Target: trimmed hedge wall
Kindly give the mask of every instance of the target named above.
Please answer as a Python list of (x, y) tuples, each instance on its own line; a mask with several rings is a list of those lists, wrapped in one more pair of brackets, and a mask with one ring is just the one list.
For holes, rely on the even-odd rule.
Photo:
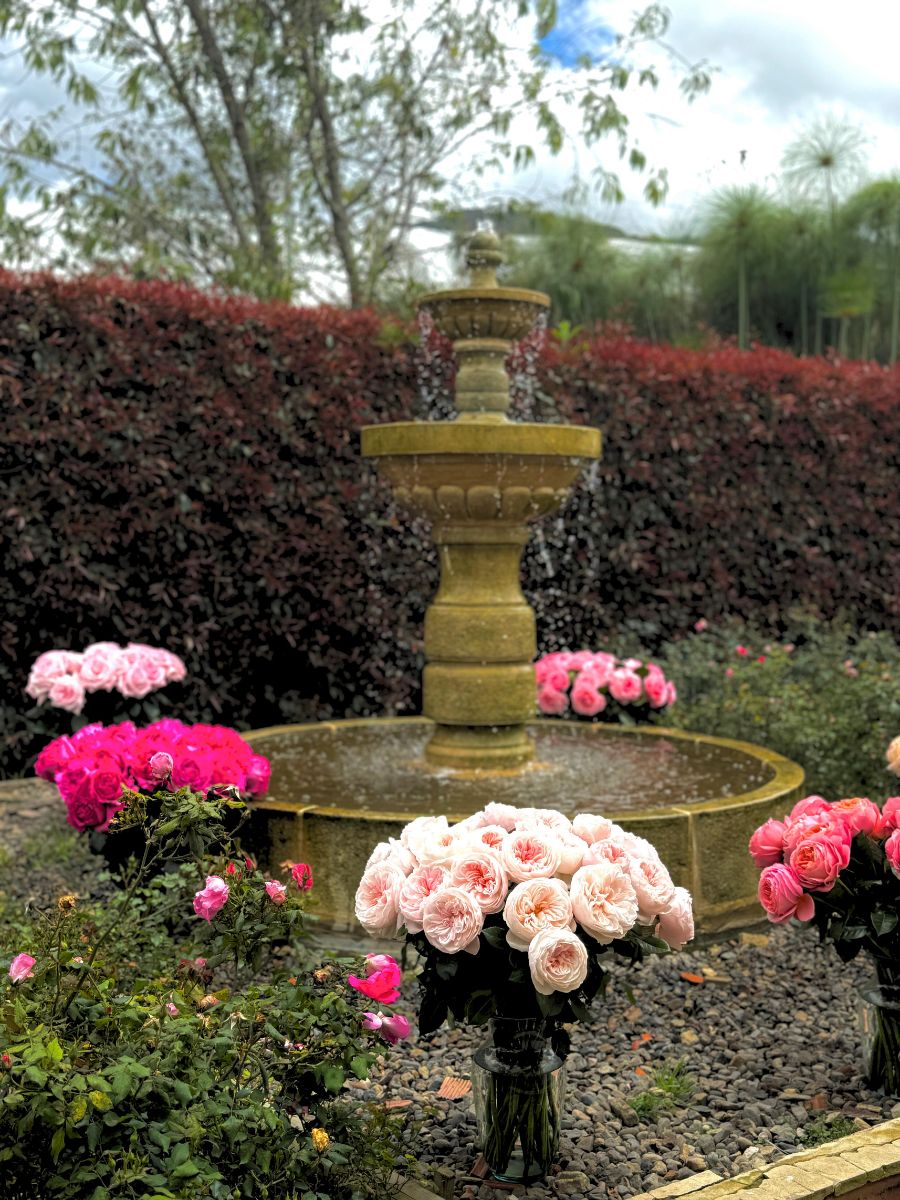
[[(185, 657), (193, 681), (183, 718), (224, 720), (244, 729), (282, 721), (417, 710), (422, 612), (436, 584), (436, 565), (425, 530), (398, 512), (357, 451), (360, 425), (422, 414), (422, 386), (440, 410), (451, 373), (444, 347), (416, 351), (410, 331), (367, 311), (308, 310), (214, 297), (175, 285), (104, 279), (65, 280), (0, 273), (0, 465), (4, 573), (0, 585), (0, 774), (19, 770), (36, 748), (23, 691), (29, 665), (40, 651), (103, 639), (150, 641)], [(543, 648), (600, 643), (614, 633), (652, 648), (698, 619), (732, 613), (775, 626), (787, 606), (800, 602), (828, 616), (850, 610), (860, 622), (900, 632), (900, 370), (793, 357), (780, 351), (692, 351), (646, 345), (614, 330), (578, 345), (529, 348), (516, 360), (519, 411), (539, 421), (554, 413), (604, 428), (604, 462), (583, 481), (564, 516), (545, 522), (525, 556), (525, 586), (538, 611)]]

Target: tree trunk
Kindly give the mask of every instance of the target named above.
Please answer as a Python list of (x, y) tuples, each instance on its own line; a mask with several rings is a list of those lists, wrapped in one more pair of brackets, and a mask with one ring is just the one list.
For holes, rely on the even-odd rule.
[(815, 346), (814, 351), (815, 355), (820, 356), (823, 354), (823, 317), (821, 312), (817, 307), (815, 315)]
[(838, 324), (838, 353), (843, 358), (848, 357), (848, 348), (850, 319), (846, 316), (840, 316)]

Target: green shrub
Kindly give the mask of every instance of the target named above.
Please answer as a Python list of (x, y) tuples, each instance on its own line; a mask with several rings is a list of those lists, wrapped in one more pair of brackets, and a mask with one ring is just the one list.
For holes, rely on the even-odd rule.
[[(109, 893), (92, 902), (63, 895), (51, 906), (0, 925), (0, 934), (17, 938), (0, 953), (0, 1167), (6, 1195), (55, 1200), (221, 1200), (247, 1196), (285, 1200), (389, 1196), (391, 1172), (403, 1150), (402, 1130), (383, 1112), (340, 1099), (346, 1079), (364, 1079), (386, 1046), (362, 1024), (368, 1002), (348, 983), (349, 961), (335, 960), (316, 966), (298, 948), (305, 893), (294, 886), (268, 893), (262, 873), (238, 851), (223, 827), (238, 802), (210, 791), (206, 797), (185, 790), (156, 794), (150, 817), (143, 797), (133, 795), (117, 821), (124, 827), (140, 822), (147, 841), (140, 865), (133, 860)], [(228, 883), (227, 900), (207, 921), (194, 916), (192, 900), (210, 874)], [(277, 968), (273, 947), (292, 945), (295, 974)]]
[(893, 777), (886, 772), (885, 753), (888, 742), (900, 732), (900, 645), (887, 633), (855, 632), (844, 623), (824, 624), (801, 616), (790, 620), (792, 635), (775, 644), (746, 626), (730, 625), (704, 631), (668, 647), (660, 658), (667, 674), (677, 682), (680, 700), (664, 719), (667, 725), (714, 735), (759, 743), (798, 762), (806, 772), (805, 790), (832, 799), (857, 795), (883, 796), (891, 792)]

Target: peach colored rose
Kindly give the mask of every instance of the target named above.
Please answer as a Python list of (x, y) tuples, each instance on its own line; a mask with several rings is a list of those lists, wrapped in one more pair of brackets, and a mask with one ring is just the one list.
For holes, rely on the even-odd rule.
[(829, 810), (815, 813), (806, 813), (796, 818), (788, 818), (785, 823), (783, 839), (783, 852), (786, 860), (799, 843), (814, 838), (827, 838), (839, 844), (850, 844), (853, 835), (846, 820), (835, 812), (832, 805)]
[(667, 911), (660, 915), (655, 934), (673, 950), (679, 950), (694, 937), (694, 926), (692, 910), (692, 899), (688, 890), (682, 887), (675, 887), (673, 901)]
[(638, 917), (638, 899), (631, 879), (624, 869), (614, 864), (605, 862), (581, 867), (573, 877), (570, 890), (573, 912), (576, 920), (589, 935), (602, 944), (607, 944), (626, 935), (634, 927)]
[(875, 833), (880, 822), (880, 813), (877, 806), (869, 798), (855, 797), (839, 800), (831, 805), (831, 812), (842, 818), (847, 824), (852, 834), (862, 833), (872, 837)]
[(776, 862), (782, 861), (785, 827), (784, 822), (774, 819), (768, 819), (752, 833), (749, 843), (749, 851), (757, 867), (761, 869)]
[(49, 701), (53, 706), (74, 714), (80, 713), (84, 707), (85, 699), (85, 690), (79, 676), (72, 674), (59, 676), (52, 684), (49, 691)]
[(839, 843), (826, 837), (824, 838), (812, 838), (799, 842), (790, 854), (788, 865), (793, 868), (802, 886), (811, 891), (829, 891), (833, 887), (840, 871), (848, 866), (850, 855), (850, 848), (848, 843)]
[(575, 834), (589, 845), (595, 842), (603, 841), (610, 837), (616, 827), (608, 818), (596, 814), (580, 813), (572, 819), (572, 829)]
[(453, 859), (450, 865), (450, 884), (460, 888), (472, 896), (484, 914), (497, 913), (503, 909), (509, 885), (507, 876), (498, 855), (486, 849), (470, 850)]
[(886, 752), (887, 768), (890, 772), (900, 775), (900, 736), (896, 736), (890, 743)]
[(815, 905), (812, 897), (806, 894), (794, 869), (787, 864), (773, 864), (763, 869), (759, 880), (758, 897), (770, 921), (774, 923), (785, 923), (795, 916), (802, 921), (811, 920), (815, 912)]
[(441, 865), (433, 864), (414, 869), (404, 882), (400, 892), (399, 902), (400, 912), (409, 933), (421, 932), (422, 927), (422, 915), (425, 902), (432, 895), (449, 883), (449, 871)]
[(509, 835), (500, 848), (501, 861), (510, 879), (516, 882), (539, 878), (553, 877), (559, 869), (561, 861), (561, 853), (558, 841), (552, 831), (537, 829), (516, 830)]
[(588, 956), (586, 946), (575, 933), (564, 929), (545, 928), (536, 935), (528, 947), (529, 968), (533, 985), (536, 991), (544, 996), (556, 992), (568, 993), (576, 990), (585, 980), (588, 968)]
[(355, 913), (358, 921), (372, 936), (395, 937), (401, 923), (400, 910), (400, 895), (405, 878), (402, 871), (393, 862), (382, 862), (374, 865), (364, 872), (356, 893), (355, 902)]
[(470, 953), (477, 953), (480, 933), (483, 926), (483, 913), (473, 897), (461, 888), (448, 885), (430, 896), (424, 903), (422, 924), (425, 935), (429, 942), (439, 950), (451, 954), (464, 950)]
[(511, 948), (525, 951), (537, 933), (546, 928), (562, 928), (574, 930), (575, 924), (569, 890), (561, 880), (553, 878), (542, 878), (520, 883), (509, 892), (504, 909), (504, 920), (508, 928), (506, 939)]

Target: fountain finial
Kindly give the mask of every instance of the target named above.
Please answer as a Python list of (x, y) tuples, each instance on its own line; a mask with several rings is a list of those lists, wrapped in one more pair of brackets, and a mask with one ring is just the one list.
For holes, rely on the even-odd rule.
[(466, 263), (471, 275), (471, 287), (497, 289), (497, 270), (504, 260), (500, 239), (489, 222), (479, 226), (467, 245)]

